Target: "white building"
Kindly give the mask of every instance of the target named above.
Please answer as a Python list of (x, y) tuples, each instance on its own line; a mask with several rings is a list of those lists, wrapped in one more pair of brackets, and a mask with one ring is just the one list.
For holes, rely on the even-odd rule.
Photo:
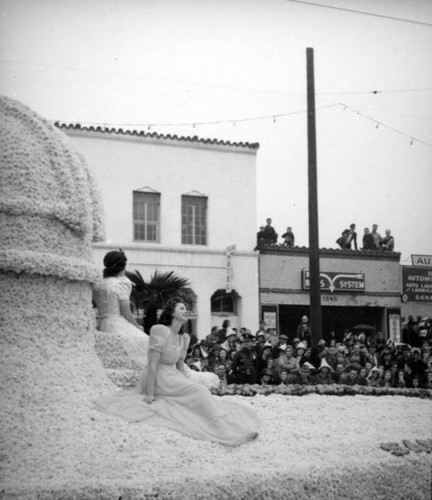
[[(223, 141), (100, 128), (56, 123), (57, 127), (68, 135), (85, 157), (95, 176), (101, 192), (105, 210), (106, 242), (94, 245), (94, 259), (102, 265), (102, 259), (107, 251), (121, 247), (128, 257), (128, 270), (140, 270), (146, 282), (156, 270), (161, 272), (172, 271), (188, 279), (197, 297), (195, 314), (189, 328), (201, 338), (208, 334), (212, 326), (221, 326), (224, 319), (230, 319), (232, 326), (257, 329), (259, 320), (258, 254), (253, 250), (256, 243), (256, 156), (259, 145), (255, 143), (232, 143)], [(235, 244), (235, 251), (227, 258), (227, 248)]]

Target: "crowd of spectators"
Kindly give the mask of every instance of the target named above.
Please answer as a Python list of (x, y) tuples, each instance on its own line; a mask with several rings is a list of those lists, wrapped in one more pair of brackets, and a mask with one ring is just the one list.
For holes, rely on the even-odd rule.
[[(356, 224), (352, 223), (349, 228), (342, 231), (341, 236), (335, 241), (341, 250), (347, 250), (378, 251), (390, 252), (394, 252), (395, 241), (390, 229), (386, 229), (384, 238), (378, 231), (378, 225), (373, 223), (371, 231), (368, 227), (364, 227), (364, 232), (362, 240), (362, 245), (360, 249), (357, 241)], [(292, 227), (288, 226), (282, 236), (283, 242), (278, 244), (278, 234), (272, 224), (272, 218), (267, 218), (265, 226), (261, 226), (257, 234), (256, 249), (262, 246), (279, 246), (291, 248), (295, 246), (295, 236)]]
[(307, 335), (302, 334), (304, 320), (300, 323), (297, 336), (289, 343), (289, 337), (283, 334), (277, 335), (274, 328), (266, 328), (263, 323), (257, 332), (253, 333), (247, 328), (231, 328), (227, 319), (221, 328), (214, 326), (208, 336), (200, 341), (193, 337), (186, 360), (187, 365), (192, 369), (199, 371), (211, 371), (218, 375), (222, 384), (260, 384), (264, 385), (295, 384), (329, 384), (358, 385), (377, 387), (412, 388), (425, 388), (432, 389), (432, 335), (431, 320), (426, 318), (429, 325), (425, 334), (417, 335), (415, 345), (411, 346), (407, 343), (396, 344), (391, 340), (385, 340), (380, 332), (372, 333), (361, 332), (356, 334), (348, 330), (344, 332), (342, 342), (337, 342), (333, 331), (328, 341), (320, 340), (317, 350), (311, 348)]

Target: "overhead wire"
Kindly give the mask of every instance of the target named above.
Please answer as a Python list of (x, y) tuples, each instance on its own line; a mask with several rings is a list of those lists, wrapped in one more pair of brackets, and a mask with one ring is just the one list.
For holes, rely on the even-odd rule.
[[(20, 61), (4, 59), (0, 59), (0, 61), (9, 64), (28, 66), (32, 66), (70, 71), (85, 72), (118, 76), (127, 77), (141, 78), (158, 81), (162, 81), (178, 83), (185, 85), (189, 85), (200, 86), (210, 88), (218, 88), (228, 90), (252, 92), (258, 93), (291, 96), (304, 96), (303, 92), (283, 92), (267, 89), (262, 89), (215, 84), (210, 83), (178, 79), (157, 77), (146, 74), (135, 74), (107, 71), (103, 71), (92, 68), (77, 68), (65, 66), (54, 65)], [(432, 88), (414, 88), (412, 89), (379, 89), (351, 91), (341, 91), (317, 92), (316, 96), (334, 95), (377, 94), (420, 92), (432, 91)]]
[(332, 9), (346, 12), (364, 15), (376, 17), (396, 21), (403, 22), (432, 27), (432, 23), (414, 20), (381, 14), (353, 9), (322, 4), (314, 2), (309, 2), (301, 0), (286, 0), (284, 1), (294, 3), (318, 7)]

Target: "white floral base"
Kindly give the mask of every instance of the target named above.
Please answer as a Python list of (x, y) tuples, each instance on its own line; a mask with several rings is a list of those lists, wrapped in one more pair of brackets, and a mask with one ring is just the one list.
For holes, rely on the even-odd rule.
[(171, 499), (326, 499), (382, 499), (430, 498), (431, 472), (431, 454), (422, 453), (396, 457), (380, 449), (381, 442), (431, 438), (432, 402), (428, 400), (396, 396), (370, 397), (363, 396), (347, 397), (311, 395), (302, 397), (272, 395), (246, 398), (257, 409), (261, 423), (261, 431), (257, 440), (237, 448), (230, 448), (217, 444), (195, 440), (171, 431), (159, 429), (143, 424), (130, 424), (97, 412), (87, 400), (75, 405), (74, 413), (49, 414), (48, 409), (34, 407), (28, 418), (28, 436), (18, 455), (3, 457), (3, 498), (31, 499), (35, 498), (52, 499), (68, 498), (85, 499), (142, 499), (146, 498)]

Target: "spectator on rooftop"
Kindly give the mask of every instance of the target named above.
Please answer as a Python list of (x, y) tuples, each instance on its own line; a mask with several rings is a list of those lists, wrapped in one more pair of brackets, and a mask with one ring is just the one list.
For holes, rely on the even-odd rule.
[(394, 243), (394, 238), (391, 234), (391, 230), (387, 229), (385, 231), (385, 237), (380, 240), (380, 245), (382, 250), (390, 252), (394, 251), (394, 247), (395, 241)]
[(260, 226), (260, 228), (258, 232), (257, 233), (257, 241), (256, 239), (257, 247), (258, 247), (261, 245), (266, 243), (264, 230), (264, 226)]
[(373, 224), (372, 227), (372, 231), (371, 233), (374, 239), (375, 248), (377, 251), (380, 247), (380, 243), (381, 237), (380, 233), (378, 233), (377, 228), (378, 230), (378, 226), (377, 224)]
[(264, 238), (264, 243), (272, 245), (276, 244), (278, 235), (272, 225), (272, 219), (267, 217), (266, 221), (266, 225), (265, 225), (263, 230)]
[(370, 232), (368, 227), (364, 228), (364, 233), (362, 241), (363, 245), (363, 250), (374, 250), (376, 249), (374, 237)]
[(351, 245), (354, 244), (354, 249), (356, 250), (358, 249), (357, 244), (357, 234), (355, 231), (356, 226), (353, 222), (353, 224), (351, 224), (349, 229), (345, 229), (342, 233), (340, 237), (336, 240), (341, 249), (349, 250), (351, 249)]
[(290, 248), (294, 246), (295, 237), (291, 227), (287, 227), (287, 231), (282, 235), (283, 240), (284, 238), (283, 246), (289, 247)]

